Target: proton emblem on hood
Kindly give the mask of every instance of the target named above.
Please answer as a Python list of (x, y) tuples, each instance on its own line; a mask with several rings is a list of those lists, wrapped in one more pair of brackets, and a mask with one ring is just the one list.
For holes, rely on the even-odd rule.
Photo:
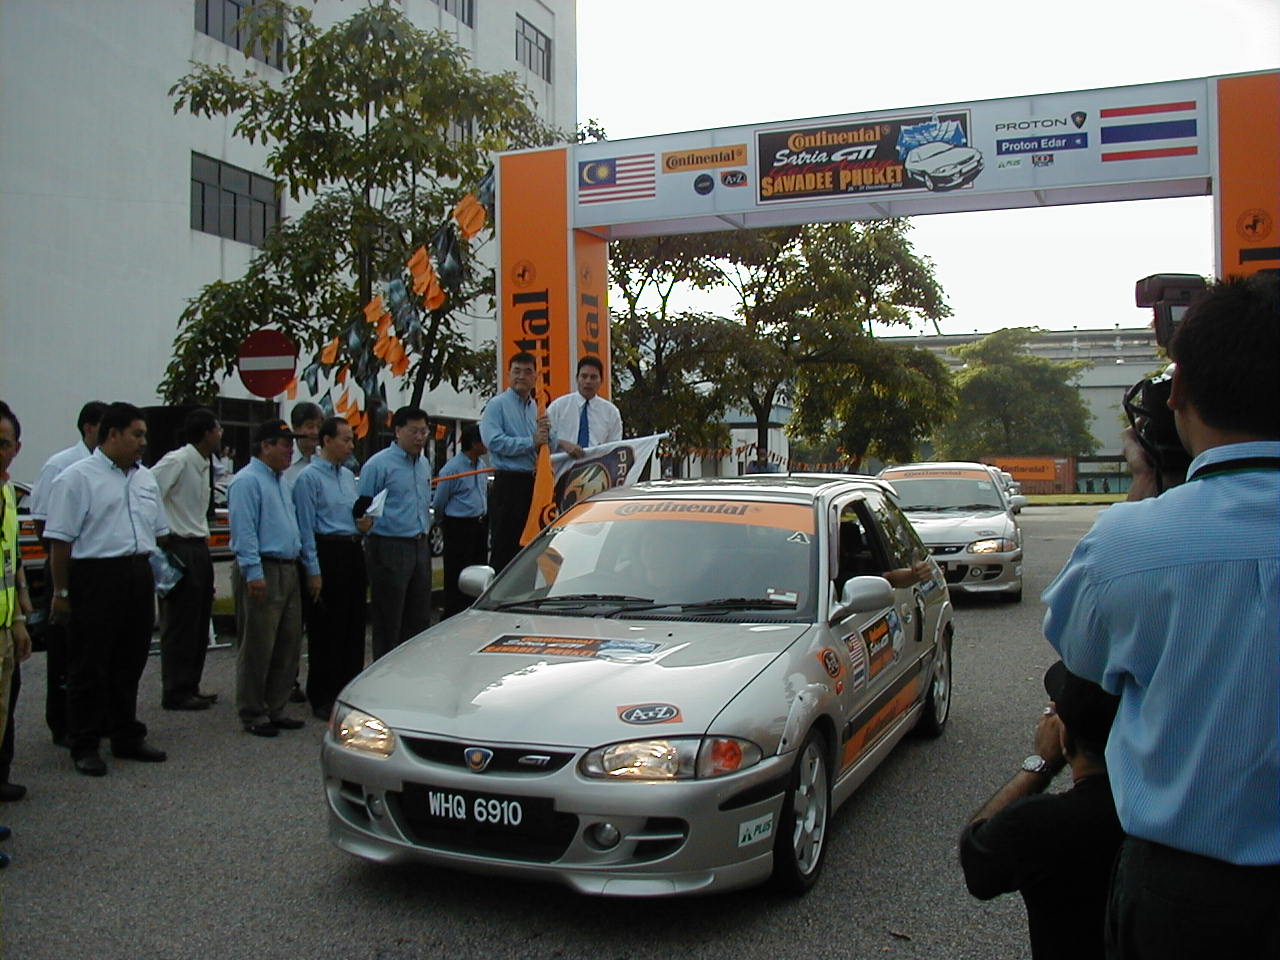
[(494, 756), (494, 752), (486, 748), (478, 747), (469, 747), (464, 750), (464, 760), (469, 770), (478, 773), (485, 771)]

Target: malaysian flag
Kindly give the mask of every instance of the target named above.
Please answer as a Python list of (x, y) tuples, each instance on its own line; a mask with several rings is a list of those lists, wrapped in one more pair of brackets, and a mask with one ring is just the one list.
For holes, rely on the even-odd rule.
[(647, 199), (656, 197), (656, 176), (655, 153), (606, 159), (583, 161), (578, 164), (578, 182), (577, 195), (579, 204), (587, 204)]
[(1182, 156), (1193, 156), (1198, 153), (1196, 107), (1195, 100), (1102, 109), (1099, 117), (1105, 122), (1101, 129), (1102, 161), (1140, 160)]

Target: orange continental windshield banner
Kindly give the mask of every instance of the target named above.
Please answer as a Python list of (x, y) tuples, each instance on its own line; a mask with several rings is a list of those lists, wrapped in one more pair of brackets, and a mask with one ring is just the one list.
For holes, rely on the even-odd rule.
[(1280, 204), (1280, 72), (1256, 75), (1224, 78), (1217, 81), (1218, 121), (1218, 176), (1215, 191), (1218, 233), (1218, 272), (1220, 276), (1247, 276), (1264, 269), (1280, 268), (1280, 227), (1277, 223)]
[(814, 509), (803, 505), (758, 502), (684, 499), (662, 500), (631, 500), (589, 501), (574, 508), (557, 522), (569, 524), (576, 523), (640, 520), (655, 521), (684, 521), (749, 525), (801, 532), (812, 535), (815, 530)]
[(935, 479), (940, 478), (959, 478), (981, 480), (991, 482), (993, 477), (985, 471), (959, 468), (954, 469), (944, 468), (937, 469), (911, 469), (886, 471), (881, 478), (891, 482), (900, 479), (925, 478)]
[(570, 369), (571, 348), (568, 195), (565, 148), (499, 156), (498, 224), (500, 257), (499, 294), (501, 301), (501, 325), (498, 355), (500, 390), (504, 385), (511, 356), (524, 350), (534, 355), (538, 366), (536, 395), (543, 405), (573, 389)]

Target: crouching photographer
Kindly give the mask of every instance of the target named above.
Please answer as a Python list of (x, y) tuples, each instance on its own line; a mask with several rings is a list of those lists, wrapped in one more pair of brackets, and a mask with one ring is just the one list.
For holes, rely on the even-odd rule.
[(1120, 823), (1127, 834), (1113, 873), (1107, 919), (1109, 958), (1280, 957), (1280, 374), (1280, 278), (1264, 274), (1214, 283), (1192, 302), (1168, 346), (1174, 364), (1168, 401), (1182, 445), (1191, 456), (1186, 482), (1160, 493), (1156, 469), (1131, 433), (1125, 452), (1134, 476), (1128, 502), (1105, 509), (1042, 598), (1047, 603), (1044, 632), (1070, 669), (1122, 698), (1105, 753)]

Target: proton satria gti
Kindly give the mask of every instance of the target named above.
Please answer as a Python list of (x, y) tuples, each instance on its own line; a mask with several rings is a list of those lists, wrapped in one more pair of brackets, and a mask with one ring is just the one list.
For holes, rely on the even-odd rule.
[(824, 863), (832, 814), (910, 729), (937, 736), (947, 723), (951, 698), (951, 608), (944, 579), (882, 482), (870, 478), (757, 476), (715, 481), (668, 481), (606, 491), (575, 505), (530, 543), (496, 579), (489, 567), (467, 567), (462, 586), (479, 598), (473, 607), (405, 643), (369, 667), (342, 692), (324, 739), (322, 762), (332, 841), (342, 850), (379, 862), (415, 861), (492, 874), (557, 881), (588, 894), (648, 896), (709, 892), (774, 880), (784, 891), (803, 892), (816, 881)]

